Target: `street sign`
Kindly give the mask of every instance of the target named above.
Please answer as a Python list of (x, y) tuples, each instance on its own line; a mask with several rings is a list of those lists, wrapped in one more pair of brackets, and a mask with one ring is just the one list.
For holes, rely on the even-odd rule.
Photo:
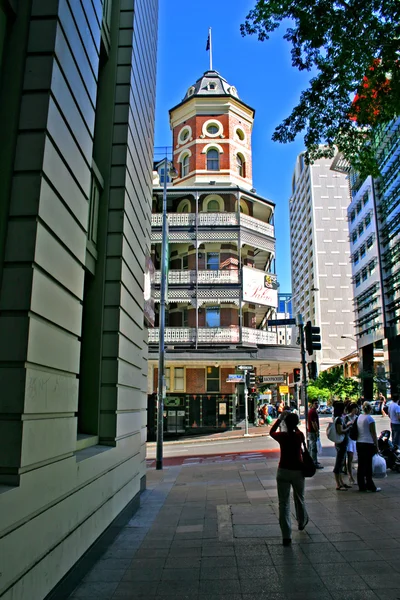
[(288, 394), (289, 392), (289, 387), (285, 385), (283, 386), (279, 386), (279, 390), (280, 394)]
[(240, 365), (236, 367), (238, 370), (253, 370), (254, 367), (251, 365)]
[(296, 325), (296, 319), (294, 318), (287, 318), (289, 319), (284, 319), (268, 320), (267, 325), (268, 323), (268, 327), (284, 326), (289, 325)]
[(285, 375), (270, 375), (266, 376), (260, 376), (258, 379), (259, 383), (266, 384), (281, 383), (285, 383)]
[(240, 374), (228, 374), (228, 379), (227, 377), (226, 382), (233, 383), (243, 383), (244, 381), (244, 375)]

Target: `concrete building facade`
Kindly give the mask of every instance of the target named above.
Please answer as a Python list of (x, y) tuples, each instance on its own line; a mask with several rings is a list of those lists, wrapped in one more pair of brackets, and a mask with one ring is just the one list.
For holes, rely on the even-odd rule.
[(0, 379), (1, 383), (0, 412), (0, 597), (5, 600), (42, 600), (125, 508), (134, 510), (145, 481), (146, 404), (147, 379), (147, 332), (143, 320), (143, 289), (145, 256), (150, 240), (153, 131), (157, 29), (157, 0), (25, 1), (3, 0), (0, 4), (0, 136), (0, 160), (2, 179), (0, 194)]
[[(179, 176), (167, 188), (167, 200), (169, 252), (168, 305), (167, 325), (165, 333), (166, 352), (167, 395), (164, 421), (166, 433), (231, 428), (244, 414), (243, 385), (229, 382), (229, 376), (235, 374), (238, 364), (252, 364), (258, 375), (275, 374), (279, 369), (290, 371), (300, 358), (297, 349), (278, 347), (276, 333), (268, 330), (267, 321), (277, 308), (277, 285), (274, 271), (275, 237), (273, 221), (274, 204), (256, 193), (252, 182), (251, 139), (254, 111), (239, 98), (237, 91), (217, 71), (207, 71), (187, 91), (182, 101), (170, 111), (173, 146), (173, 162)], [(156, 284), (155, 301), (160, 302), (161, 213), (163, 189), (160, 181), (153, 189), (152, 248)], [(158, 372), (158, 321), (149, 333), (149, 432), (153, 436), (157, 416), (155, 412)]]
[(354, 334), (353, 300), (349, 234), (347, 218), (347, 208), (350, 201), (349, 184), (344, 174), (331, 171), (331, 161), (324, 159), (317, 160), (313, 165), (306, 165), (303, 152), (297, 158), (292, 181), (292, 194), (290, 200), (290, 226), (292, 277), (292, 302), (294, 315), (301, 313), (305, 322), (310, 321), (321, 328), (322, 350), (313, 357), (320, 370), (339, 364), (341, 357), (351, 352), (355, 345), (354, 340), (350, 339)]

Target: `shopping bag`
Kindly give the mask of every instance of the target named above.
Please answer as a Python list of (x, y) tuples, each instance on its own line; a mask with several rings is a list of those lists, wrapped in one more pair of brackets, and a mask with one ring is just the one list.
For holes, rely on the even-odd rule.
[(322, 445), (319, 437), (317, 440), (317, 453), (320, 454), (322, 453)]
[(373, 456), (372, 463), (373, 477), (376, 478), (385, 478), (386, 476), (386, 462), (384, 458), (379, 454), (378, 453)]

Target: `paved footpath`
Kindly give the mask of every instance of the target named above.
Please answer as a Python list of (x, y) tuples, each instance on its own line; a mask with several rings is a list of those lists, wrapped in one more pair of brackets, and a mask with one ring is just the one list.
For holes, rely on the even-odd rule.
[(292, 547), (282, 547), (277, 517), (278, 508), (275, 478), (278, 458), (261, 456), (257, 458), (245, 457), (241, 460), (174, 466), (160, 471), (148, 470), (148, 487), (142, 496), (141, 508), (70, 597), (75, 599), (186, 600), (400, 600), (400, 474), (389, 472), (387, 478), (378, 482), (383, 492), (376, 494), (358, 492), (356, 487), (345, 492), (336, 492), (332, 471), (333, 458), (324, 458), (325, 469), (306, 482), (306, 498), (311, 521), (304, 532), (293, 531)]

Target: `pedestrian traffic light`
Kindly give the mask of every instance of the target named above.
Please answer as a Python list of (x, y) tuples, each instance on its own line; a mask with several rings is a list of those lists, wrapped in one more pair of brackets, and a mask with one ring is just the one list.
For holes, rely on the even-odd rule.
[(322, 347), (321, 344), (320, 328), (312, 325), (311, 321), (307, 321), (304, 329), (305, 337), (305, 343), (306, 349), (309, 355), (311, 355), (317, 350), (321, 350)]
[(296, 383), (300, 382), (300, 368), (295, 368), (293, 371), (294, 383)]
[(318, 379), (317, 378), (317, 365), (315, 361), (312, 361), (307, 364), (308, 370), (309, 379), (312, 380)]

